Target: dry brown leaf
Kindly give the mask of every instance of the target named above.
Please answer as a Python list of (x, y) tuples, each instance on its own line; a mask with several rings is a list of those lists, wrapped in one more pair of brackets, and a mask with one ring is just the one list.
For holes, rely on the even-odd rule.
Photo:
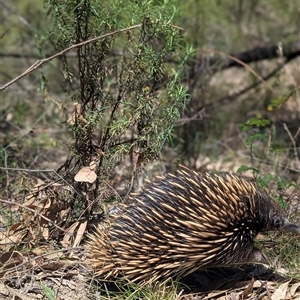
[(261, 282), (263, 281), (257, 280), (256, 280), (253, 285), (254, 288), (257, 289), (261, 288), (263, 283)]
[(70, 247), (70, 240), (73, 235), (75, 230), (77, 227), (79, 223), (77, 220), (76, 222), (69, 227), (66, 231), (65, 235), (62, 241), (61, 240), (61, 245), (66, 248), (69, 247)]
[(51, 199), (47, 198), (45, 199), (44, 199), (38, 203), (39, 204), (35, 207), (43, 209), (44, 210), (51, 207), (51, 203), (52, 203)]
[(3, 298), (4, 296), (4, 299), (8, 299), (9, 293), (4, 284), (1, 280), (0, 283), (0, 294)]
[(35, 189), (39, 189), (39, 188), (44, 186), (45, 182), (45, 181), (39, 178), (36, 178), (37, 182), (34, 186)]
[(91, 161), (91, 163), (89, 164), (89, 168), (92, 170), (95, 170), (97, 166), (97, 162), (95, 160)]
[(223, 296), (224, 298), (224, 291), (215, 291), (208, 294), (208, 295), (203, 298), (203, 299), (207, 300), (212, 299), (222, 299)]
[(97, 178), (97, 176), (95, 172), (88, 166), (86, 167), (81, 168), (75, 176), (75, 181), (80, 182), (86, 182), (93, 183)]
[(37, 256), (39, 256), (45, 253), (46, 251), (44, 246), (39, 246), (41, 247), (36, 247), (32, 249), (31, 248), (31, 253), (32, 253)]
[(67, 121), (67, 122), (70, 126), (74, 126), (76, 122), (76, 121), (80, 121), (81, 124), (86, 124), (88, 123), (86, 119), (82, 116), (82, 108), (81, 104), (77, 104), (77, 103), (73, 106), (75, 106), (75, 110), (72, 114)]
[(8, 218), (3, 215), (0, 215), (0, 224), (6, 224), (8, 222)]
[(34, 203), (36, 199), (36, 195), (32, 195), (32, 194), (26, 197), (27, 201), (23, 203), (23, 206), (28, 207), (29, 207)]
[(242, 299), (246, 299), (247, 296), (252, 293), (255, 280), (254, 282), (254, 278), (252, 278), (251, 282), (249, 284), (244, 290), (241, 294), (240, 297)]
[(16, 223), (14, 224), (9, 228), (8, 233), (9, 235), (13, 235), (14, 234), (20, 230), (23, 230), (24, 229), (24, 225), (21, 223)]
[(73, 244), (73, 247), (77, 247), (79, 244), (83, 236), (87, 226), (87, 221), (85, 221), (81, 223), (78, 229), (75, 240)]
[(300, 286), (300, 282), (293, 284), (290, 289), (290, 293), (292, 297), (293, 295), (293, 298), (296, 294), (297, 290)]
[(41, 226), (40, 226), (39, 222), (37, 222), (35, 227), (29, 227), (30, 241), (31, 243), (35, 242), (38, 237), (38, 234), (39, 236)]
[(288, 291), (288, 286), (290, 281), (286, 282), (282, 284), (276, 289), (271, 297), (272, 300), (284, 300), (286, 299), (287, 289)]
[(42, 230), (42, 235), (45, 240), (48, 240), (49, 236), (49, 228), (45, 227), (43, 227)]
[(2, 268), (5, 264), (5, 267), (6, 269), (12, 266), (18, 265), (18, 264), (22, 263), (24, 259), (23, 255), (19, 252), (15, 251), (9, 251), (11, 252), (6, 252), (1, 255), (0, 258), (0, 263)]
[[(55, 246), (47, 245), (41, 245), (43, 246), (36, 247), (30, 250), (30, 252), (36, 256), (40, 256), (43, 255), (43, 257), (52, 258), (57, 258), (61, 256), (62, 255), (61, 252), (55, 251), (55, 250), (54, 247)], [(51, 252), (52, 251), (54, 251), (56, 252), (55, 253), (54, 257)]]
[(33, 213), (29, 211), (24, 211), (23, 216), (24, 223), (25, 225), (29, 225), (32, 220), (33, 220), (33, 216), (32, 215)]
[(59, 213), (59, 217), (58, 222), (59, 222), (69, 213), (71, 208), (70, 209), (70, 205), (69, 207), (65, 209), (61, 209), (58, 213)]
[(24, 225), (21, 224), (21, 223), (17, 223), (13, 225), (5, 232), (0, 232), (0, 249), (5, 252), (5, 251), (9, 251), (12, 246), (19, 243), (23, 238), (26, 234), (26, 230), (24, 229)]

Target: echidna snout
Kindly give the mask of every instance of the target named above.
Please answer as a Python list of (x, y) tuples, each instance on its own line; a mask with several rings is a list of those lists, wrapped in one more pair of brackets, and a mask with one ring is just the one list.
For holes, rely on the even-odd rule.
[(277, 202), (260, 190), (253, 184), (231, 174), (225, 174), (221, 176), (198, 173), (187, 169), (183, 169), (176, 174), (168, 174), (158, 182), (151, 183), (128, 204), (120, 206), (118, 212), (108, 219), (106, 223), (98, 227), (95, 233), (91, 235), (87, 247), (87, 259), (89, 264), (95, 271), (96, 275), (103, 279), (112, 279), (119, 276), (124, 276), (133, 281), (148, 280), (155, 280), (170, 276), (181, 276), (186, 275), (200, 268), (228, 265), (244, 262), (250, 262), (262, 259), (262, 252), (254, 246), (254, 239), (259, 232), (270, 230), (284, 230), (299, 234), (300, 228), (288, 222), (284, 212)]
[[(279, 228), (283, 231), (284, 231), (296, 234), (300, 234), (300, 227), (296, 226), (296, 225), (289, 222), (288, 219), (285, 218), (283, 222), (284, 223), (279, 226)], [(279, 222), (277, 219), (275, 222)]]

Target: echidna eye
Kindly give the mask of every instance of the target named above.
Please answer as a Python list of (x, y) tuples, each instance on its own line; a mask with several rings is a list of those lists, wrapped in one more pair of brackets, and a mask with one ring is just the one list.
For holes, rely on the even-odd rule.
[(277, 228), (281, 227), (282, 226), (282, 222), (281, 218), (277, 217), (275, 217), (274, 220), (274, 227)]

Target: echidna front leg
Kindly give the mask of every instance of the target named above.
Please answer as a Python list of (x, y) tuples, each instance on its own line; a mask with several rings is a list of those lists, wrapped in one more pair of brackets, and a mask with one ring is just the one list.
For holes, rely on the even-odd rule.
[(251, 254), (249, 258), (249, 262), (261, 262), (266, 263), (267, 261), (265, 256), (263, 252), (258, 248), (254, 246), (253, 247)]
[[(267, 262), (265, 257), (262, 251), (258, 248), (251, 244), (246, 247), (243, 248), (236, 252), (236, 260), (232, 261), (231, 262), (236, 263), (243, 263), (241, 264), (256, 262), (263, 262), (263, 263)], [(229, 260), (227, 264), (231, 264)]]

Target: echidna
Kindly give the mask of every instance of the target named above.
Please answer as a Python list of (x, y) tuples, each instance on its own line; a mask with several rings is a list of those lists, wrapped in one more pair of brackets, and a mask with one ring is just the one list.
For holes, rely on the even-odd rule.
[(87, 247), (87, 262), (95, 271), (96, 276), (105, 280), (123, 276), (133, 281), (150, 280), (155, 280), (171, 276), (181, 276), (186, 275), (198, 269), (216, 266), (230, 265), (235, 263), (259, 261), (262, 257), (262, 252), (254, 246), (254, 239), (259, 232), (270, 230), (282, 230), (300, 234), (300, 228), (290, 223), (286, 218), (284, 212), (277, 202), (253, 184), (232, 174), (214, 175), (199, 173), (187, 169), (183, 169), (174, 175), (168, 174), (158, 182), (151, 183), (128, 204), (121, 206), (116, 214), (110, 218), (107, 223), (98, 227), (95, 233), (91, 235)]

